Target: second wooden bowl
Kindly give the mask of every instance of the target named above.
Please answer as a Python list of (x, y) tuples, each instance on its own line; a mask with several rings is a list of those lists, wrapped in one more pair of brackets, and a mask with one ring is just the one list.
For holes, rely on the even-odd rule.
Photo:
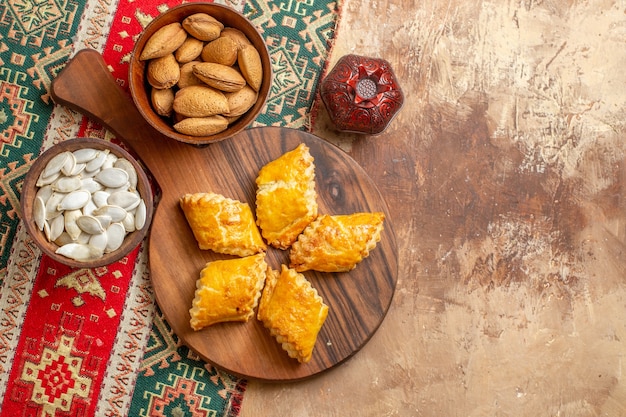
[[(172, 8), (154, 19), (146, 28), (138, 40), (134, 48), (130, 63), (129, 83), (131, 95), (140, 113), (150, 125), (166, 136), (175, 140), (196, 145), (203, 145), (229, 138), (241, 131), (252, 123), (264, 107), (272, 83), (272, 72), (269, 53), (264, 40), (257, 29), (245, 16), (233, 9), (218, 4), (208, 3), (187, 3)], [(164, 26), (176, 22), (181, 22), (187, 17), (197, 13), (206, 13), (219, 21), (226, 27), (230, 27), (240, 30), (256, 48), (260, 55), (263, 72), (263, 78), (256, 102), (246, 113), (230, 125), (225, 131), (209, 136), (191, 136), (177, 132), (173, 127), (173, 121), (169, 118), (158, 115), (152, 107), (150, 95), (151, 87), (146, 79), (146, 72), (147, 62), (139, 59), (141, 53), (149, 38), (158, 30)]]
[[(78, 268), (92, 268), (107, 265), (119, 260), (138, 246), (147, 235), (153, 215), (153, 197), (149, 179), (140, 164), (125, 150), (116, 144), (96, 138), (78, 138), (62, 142), (54, 146), (43, 153), (37, 158), (28, 172), (23, 183), (20, 203), (23, 221), (27, 231), (39, 248), (50, 257), (63, 264)], [(57, 243), (49, 241), (44, 232), (37, 224), (34, 213), (35, 209), (35, 199), (40, 188), (37, 183), (42, 172), (53, 158), (65, 152), (72, 152), (86, 148), (90, 148), (107, 152), (130, 162), (137, 175), (137, 184), (136, 189), (143, 200), (146, 208), (144, 226), (127, 234), (118, 249), (104, 254), (94, 259), (86, 260), (77, 260), (61, 255), (56, 252), (59, 247)], [(81, 178), (80, 174), (75, 176)]]

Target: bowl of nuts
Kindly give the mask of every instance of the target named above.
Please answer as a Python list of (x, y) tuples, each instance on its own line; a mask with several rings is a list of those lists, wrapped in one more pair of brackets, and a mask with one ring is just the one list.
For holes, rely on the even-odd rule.
[(22, 218), (27, 231), (41, 250), (56, 261), (76, 268), (91, 268), (106, 265), (119, 260), (138, 246), (147, 235), (153, 212), (153, 195), (147, 175), (137, 161), (123, 148), (113, 143), (95, 138), (78, 138), (64, 141), (50, 148), (37, 158), (28, 172), (22, 185), (21, 202)]
[(150, 125), (166, 136), (185, 143), (203, 145), (231, 137), (251, 124), (263, 108), (271, 87), (272, 73), (269, 55), (265, 42), (256, 28), (246, 17), (229, 7), (211, 3), (186, 3), (174, 7), (157, 17), (149, 24), (136, 42), (130, 61), (129, 84), (132, 98), (140, 113)]

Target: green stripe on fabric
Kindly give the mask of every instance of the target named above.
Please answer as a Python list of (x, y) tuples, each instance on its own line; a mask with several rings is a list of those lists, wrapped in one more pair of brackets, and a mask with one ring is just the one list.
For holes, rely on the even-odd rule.
[(83, 14), (84, 2), (80, 1), (34, 2), (30, 3), (1, 1), (0, 6), (0, 88), (0, 206), (0, 243), (0, 282), (6, 274), (10, 244), (14, 239), (19, 220), (19, 202), (22, 182), (31, 163), (39, 154), (43, 143), (43, 136), (53, 108), (53, 104), (48, 94), (50, 82), (67, 61), (72, 49), (72, 37), (77, 29), (78, 22), (76, 16)]

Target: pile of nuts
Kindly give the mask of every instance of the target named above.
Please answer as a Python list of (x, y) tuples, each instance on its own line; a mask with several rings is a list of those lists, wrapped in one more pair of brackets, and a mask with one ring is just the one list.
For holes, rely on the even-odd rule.
[(180, 133), (192, 136), (210, 136), (222, 131), (244, 114), (255, 104), (262, 81), (263, 72), (260, 54), (243, 32), (235, 28), (228, 27), (207, 13), (197, 13), (187, 17), (181, 22), (175, 22), (158, 29), (147, 41), (138, 59), (146, 62), (146, 78), (151, 87), (150, 96), (153, 108), (160, 116), (171, 117), (174, 129)]

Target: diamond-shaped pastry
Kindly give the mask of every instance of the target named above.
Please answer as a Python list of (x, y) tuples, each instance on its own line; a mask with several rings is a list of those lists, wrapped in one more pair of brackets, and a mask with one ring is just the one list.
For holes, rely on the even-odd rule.
[(310, 361), (319, 332), (328, 314), (328, 307), (307, 279), (301, 274), (282, 265), (280, 272), (269, 268), (266, 275), (266, 281), (259, 305), (257, 317), (277, 340), (290, 357), (297, 359), (301, 364)]
[(344, 272), (352, 270), (360, 262), (374, 249), (381, 236), (385, 215), (381, 212), (373, 213), (357, 213), (346, 215), (323, 215), (319, 217), (307, 227), (292, 246), (290, 252), (290, 267), (300, 272), (310, 270), (325, 272)]
[(180, 200), (180, 205), (196, 239), (200, 249), (211, 250), (218, 253), (242, 256), (248, 256), (265, 251), (267, 247), (261, 236), (256, 224), (252, 211), (247, 203), (231, 199), (215, 193), (196, 193), (183, 195)]
[(254, 315), (254, 311), (257, 306), (265, 280), (267, 267), (264, 253), (246, 257), (212, 261), (206, 264), (196, 282), (196, 290), (190, 313), (190, 325), (195, 331), (219, 322), (238, 321), (246, 322)]
[(314, 158), (310, 155), (308, 146), (301, 144), (299, 146), (262, 167), (257, 177), (256, 209), (257, 221), (262, 235), (271, 246), (282, 249), (286, 249), (293, 243), (308, 224), (316, 218), (318, 213), (317, 196), (315, 189), (315, 175)]

